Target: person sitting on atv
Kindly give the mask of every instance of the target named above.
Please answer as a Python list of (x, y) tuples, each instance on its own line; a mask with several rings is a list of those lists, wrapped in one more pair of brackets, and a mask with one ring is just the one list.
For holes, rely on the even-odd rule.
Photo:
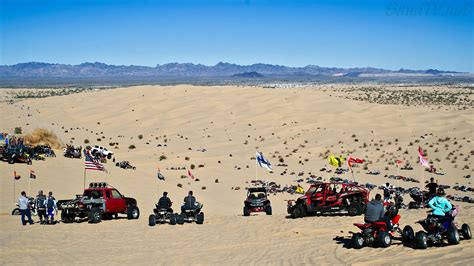
[(171, 202), (170, 198), (167, 197), (168, 193), (167, 192), (163, 192), (163, 195), (159, 200), (157, 204), (157, 208), (161, 209), (165, 209), (169, 212), (172, 213), (173, 211), (171, 207), (172, 206), (172, 202)]
[(387, 209), (382, 220), (383, 221), (386, 223), (387, 227), (387, 231), (391, 231), (393, 228), (392, 221), (398, 214), (398, 208), (393, 204), (389, 204), (391, 205), (388, 205), (386, 209)]
[(444, 189), (441, 186), (437, 191), (437, 196), (434, 197), (428, 202), (428, 206), (432, 209), (432, 217), (436, 218), (440, 218), (445, 217), (446, 214), (452, 210), (452, 206), (450, 202), (444, 197), (445, 193)]
[(196, 200), (194, 196), (192, 191), (189, 191), (187, 196), (184, 198), (184, 203), (181, 207), (181, 211), (184, 212), (186, 211), (184, 210), (193, 210), (197, 208), (196, 204)]
[(366, 207), (364, 219), (365, 223), (370, 223), (380, 221), (383, 219), (384, 215), (384, 208), (382, 200), (381, 202), (382, 197), (380, 194), (376, 194), (375, 199), (371, 200), (367, 205)]

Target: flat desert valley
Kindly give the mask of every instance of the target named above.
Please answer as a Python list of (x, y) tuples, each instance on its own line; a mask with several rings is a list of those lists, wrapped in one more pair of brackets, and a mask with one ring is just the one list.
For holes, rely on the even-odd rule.
[[(104, 165), (109, 172), (87, 171), (87, 183), (105, 181), (126, 195), (137, 199), (141, 214), (139, 220), (116, 219), (94, 224), (83, 223), (21, 226), (20, 217), (10, 215), (20, 192), (29, 188), (32, 197), (38, 190), (53, 191), (56, 199), (69, 199), (83, 191), (84, 160), (62, 157), (62, 149), (55, 149), (57, 157), (26, 164), (0, 163), (0, 264), (259, 264), (451, 264), (474, 265), (474, 240), (466, 240), (457, 245), (448, 245), (419, 250), (404, 246), (396, 241), (388, 249), (367, 247), (360, 250), (350, 248), (351, 232), (359, 230), (352, 223), (363, 222), (363, 216), (327, 215), (292, 219), (287, 217), (287, 200), (295, 199), (300, 195), (285, 193), (270, 194), (274, 215), (256, 214), (246, 218), (242, 214), (243, 202), (252, 180), (272, 181), (282, 186), (300, 184), (307, 190), (306, 178), (312, 175), (327, 181), (333, 176), (353, 180), (350, 174), (337, 175), (327, 159), (330, 154), (363, 158), (367, 162), (353, 170), (357, 183), (382, 185), (389, 181), (393, 185), (410, 188), (421, 184), (390, 179), (386, 175), (403, 175), (423, 182), (433, 177), (441, 184), (450, 186), (447, 195), (474, 197), (474, 193), (454, 190), (454, 185), (472, 187), (474, 147), (474, 96), (472, 88), (457, 86), (421, 86), (358, 84), (329, 84), (290, 88), (275, 88), (232, 86), (141, 86), (84, 92), (62, 96), (20, 99), (12, 98), (21, 90), (7, 89), (0, 90), (0, 130), (12, 134), (15, 127), (21, 127), (26, 134), (43, 127), (57, 135), (60, 146), (71, 144), (76, 146), (103, 145), (114, 152), (117, 161), (129, 160), (138, 169), (126, 170), (116, 167), (111, 160)], [(148, 217), (163, 191), (168, 191), (176, 211), (189, 190), (193, 190), (197, 200), (204, 204), (205, 221), (203, 225), (193, 224), (148, 226)], [(423, 228), (414, 223), (427, 216), (426, 209), (402, 209), (400, 224), (413, 226), (416, 232)], [(467, 223), (474, 227), (474, 203), (451, 201), (461, 209), (456, 219), (458, 224)], [(427, 157), (443, 175), (435, 175), (425, 171), (417, 162), (419, 145), (427, 152)], [(273, 173), (255, 166), (255, 151), (261, 151), (273, 166)], [(395, 160), (409, 161), (414, 170), (397, 170)], [(13, 189), (13, 171), (22, 176)], [(187, 178), (187, 171), (192, 166), (195, 179)], [(36, 180), (29, 180), (29, 170), (35, 170)], [(367, 170), (380, 170), (380, 175), (368, 175)], [(158, 167), (166, 180), (156, 179)], [(371, 198), (381, 190), (373, 189)], [(406, 194), (405, 204), (412, 200)]]

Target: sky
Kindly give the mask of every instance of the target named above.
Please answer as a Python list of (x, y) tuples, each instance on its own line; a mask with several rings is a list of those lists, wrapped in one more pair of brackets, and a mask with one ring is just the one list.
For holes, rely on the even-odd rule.
[(220, 61), (241, 64), (265, 63), (292, 66), (316, 65), (330, 67), (375, 67), (396, 70), (401, 69), (435, 69), (474, 72), (473, 0), (325, 0), (301, 1), (297, 0), (265, 1), (240, 0), (202, 1), (177, 1), (69, 0), (62, 1), (28, 0), (0, 0), (0, 65), (9, 65), (24, 62), (41, 62), (75, 64), (86, 62), (100, 62), (119, 65), (142, 65), (151, 66), (172, 62), (187, 62), (214, 65)]

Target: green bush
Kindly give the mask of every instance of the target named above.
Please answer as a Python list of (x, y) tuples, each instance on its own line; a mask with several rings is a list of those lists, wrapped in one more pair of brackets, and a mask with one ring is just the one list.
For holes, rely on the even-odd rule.
[(14, 134), (22, 134), (22, 128), (20, 127), (15, 127), (14, 132)]

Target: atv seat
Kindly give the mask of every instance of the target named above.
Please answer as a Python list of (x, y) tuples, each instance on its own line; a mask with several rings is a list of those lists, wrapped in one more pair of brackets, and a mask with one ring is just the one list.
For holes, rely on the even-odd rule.
[(368, 223), (354, 223), (354, 225), (362, 230), (366, 229), (372, 226), (372, 224)]

